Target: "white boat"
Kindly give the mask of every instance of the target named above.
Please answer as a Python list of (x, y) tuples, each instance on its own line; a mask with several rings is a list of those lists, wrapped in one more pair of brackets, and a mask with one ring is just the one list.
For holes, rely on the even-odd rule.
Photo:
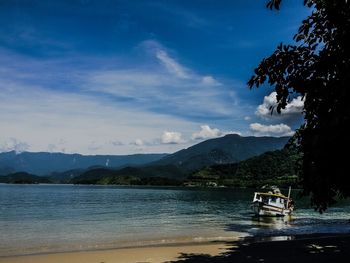
[(273, 187), (271, 191), (265, 192), (255, 192), (251, 207), (256, 216), (280, 216), (291, 215), (294, 209), (294, 202), (290, 197), (291, 187), (289, 190), (288, 196), (283, 195), (277, 187)]

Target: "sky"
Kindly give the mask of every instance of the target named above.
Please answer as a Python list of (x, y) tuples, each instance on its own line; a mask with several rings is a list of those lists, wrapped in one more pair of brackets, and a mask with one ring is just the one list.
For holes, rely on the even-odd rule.
[(150, 0), (146, 1), (130, 0), (125, 1), (111, 0), (0, 0), (0, 152), (15, 151), (80, 153), (89, 155), (100, 154), (171, 153), (208, 139), (235, 133), (245, 136), (290, 136), (302, 122), (303, 101), (297, 94), (282, 114), (270, 114), (269, 108), (276, 103), (274, 89), (266, 85), (250, 91), (246, 84), (261, 60), (272, 53), (280, 42), (293, 43), (293, 36), (301, 22), (311, 12), (298, 1), (283, 1), (281, 11), (266, 10), (264, 0), (238, 0), (234, 1), (200, 0)]

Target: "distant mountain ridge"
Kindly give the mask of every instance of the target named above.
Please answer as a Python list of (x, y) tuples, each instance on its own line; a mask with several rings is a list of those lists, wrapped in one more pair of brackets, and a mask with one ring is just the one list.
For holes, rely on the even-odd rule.
[(286, 144), (290, 137), (255, 137), (253, 136), (245, 137), (235, 134), (231, 134), (221, 137), (207, 140), (190, 147), (168, 155), (152, 163), (154, 165), (174, 165), (184, 171), (191, 172), (202, 168), (208, 166), (216, 164), (235, 163), (261, 154), (265, 152), (282, 149)]
[(48, 175), (54, 172), (63, 172), (68, 170), (81, 169), (86, 169), (92, 166), (100, 166), (114, 168), (129, 166), (143, 165), (147, 163), (159, 160), (167, 154), (144, 154), (122, 155), (92, 155), (70, 154), (58, 153), (36, 152), (27, 152), (17, 153), (12, 151), (8, 152), (0, 153), (0, 174), (4, 175), (17, 172), (25, 172), (37, 175)]
[(213, 165), (235, 163), (254, 157), (269, 151), (279, 150), (283, 148), (290, 137), (244, 137), (237, 135), (227, 135), (223, 137), (207, 140), (193, 146), (168, 155), (157, 161), (137, 167), (126, 167), (118, 170), (104, 169), (92, 169), (82, 173), (72, 179), (70, 183), (87, 184), (106, 184), (133, 183), (133, 181), (148, 177), (165, 177), (171, 179), (182, 180), (189, 176), (196, 171)]
[[(289, 137), (243, 137), (236, 134), (231, 134), (221, 137), (207, 140), (190, 147), (171, 154), (145, 154), (123, 155), (104, 155), (86, 156), (78, 154), (50, 153), (41, 152), (37, 153), (25, 152), (17, 154), (14, 152), (0, 153), (0, 174), (4, 175), (19, 172), (24, 172), (32, 174), (50, 176), (54, 182), (61, 182), (66, 183), (79, 176), (80, 180), (86, 175), (101, 179), (106, 172), (109, 176), (128, 175), (136, 176), (139, 173), (141, 177), (153, 176), (151, 175), (172, 178), (185, 177), (194, 172), (205, 167), (218, 164), (236, 163), (261, 154), (265, 152), (282, 149), (288, 141)], [(123, 168), (133, 167), (138, 169), (125, 169)], [(109, 174), (108, 170), (114, 171)]]

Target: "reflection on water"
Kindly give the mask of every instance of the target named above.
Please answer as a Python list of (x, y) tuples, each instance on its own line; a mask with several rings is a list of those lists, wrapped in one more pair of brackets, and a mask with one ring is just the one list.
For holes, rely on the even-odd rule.
[(349, 212), (344, 212), (349, 210), (349, 207), (344, 207), (340, 213), (332, 213), (332, 211), (327, 215), (321, 215), (311, 211), (308, 212), (302, 211), (291, 216), (279, 217), (260, 217), (252, 216), (249, 224), (246, 225), (245, 231), (254, 236), (274, 236), (280, 239), (281, 237), (288, 238), (293, 235), (307, 234), (328, 233), (343, 233), (345, 232), (350, 233), (350, 223), (348, 218), (350, 214)]
[(289, 224), (292, 219), (292, 216), (278, 217), (265, 217), (253, 216), (252, 219), (252, 224), (253, 228), (255, 226), (258, 228), (269, 228), (278, 229), (276, 230), (282, 229), (286, 227), (288, 227)]
[[(252, 225), (249, 231), (249, 232), (254, 233), (254, 231), (256, 236), (259, 232), (262, 241), (281, 241), (290, 240), (294, 237), (287, 235), (287, 233), (286, 233), (282, 236), (278, 236), (277, 233), (282, 230), (285, 230), (292, 227), (291, 220), (292, 222), (293, 218), (290, 214), (284, 217), (265, 217), (253, 216), (252, 219)], [(268, 231), (270, 233), (274, 232), (274, 235), (270, 235), (265, 237), (264, 238), (262, 233), (264, 229)]]
[(227, 224), (227, 231), (234, 231), (245, 232), (251, 234), (257, 235), (257, 234), (261, 235), (268, 230), (269, 233), (276, 232), (287, 229), (292, 227), (291, 221), (294, 220), (292, 216), (278, 217), (261, 217), (250, 214), (245, 217), (247, 218), (237, 218), (234, 222)]

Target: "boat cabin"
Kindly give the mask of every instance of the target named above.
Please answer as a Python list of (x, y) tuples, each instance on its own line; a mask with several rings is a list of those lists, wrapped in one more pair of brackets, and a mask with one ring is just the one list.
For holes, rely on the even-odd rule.
[(276, 207), (281, 208), (286, 208), (286, 204), (288, 199), (289, 198), (281, 194), (266, 193), (259, 192), (255, 192), (253, 200), (253, 202), (257, 202), (262, 203)]

